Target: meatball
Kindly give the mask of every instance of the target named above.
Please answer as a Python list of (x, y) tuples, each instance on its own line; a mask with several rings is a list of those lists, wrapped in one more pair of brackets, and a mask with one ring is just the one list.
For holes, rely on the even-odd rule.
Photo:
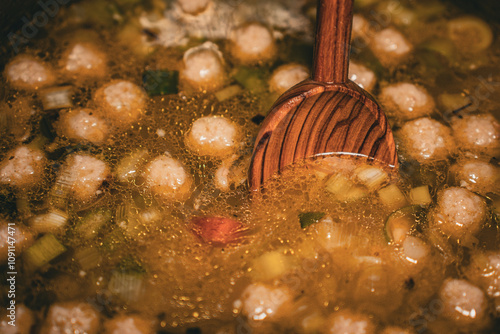
[(385, 107), (387, 114), (400, 119), (408, 120), (428, 115), (434, 110), (435, 106), (434, 100), (424, 88), (410, 83), (397, 83), (383, 88), (379, 98), (380, 103)]
[(367, 316), (363, 314), (358, 314), (348, 311), (341, 311), (332, 314), (329, 318), (327, 322), (327, 329), (324, 333), (338, 334), (336, 333), (355, 334), (375, 334), (375, 325), (371, 319)]
[(9, 317), (9, 313), (2, 312), (2, 316), (0, 322), (0, 333), (7, 334), (29, 334), (32, 332), (31, 329), (34, 323), (34, 317), (33, 313), (30, 309), (25, 306), (21, 304), (22, 305), (16, 305), (15, 322), (15, 326), (10, 325), (9, 322), (12, 319)]
[(479, 160), (466, 160), (457, 163), (450, 168), (450, 172), (453, 177), (456, 184), (469, 190), (477, 193), (484, 194), (491, 192), (495, 193), (500, 192), (500, 168), (487, 162)]
[(484, 153), (490, 155), (498, 154), (500, 150), (500, 125), (493, 115), (489, 114), (482, 114), (478, 115), (469, 115), (461, 117), (454, 117), (451, 122), (452, 131), (458, 146), (462, 149), (476, 153)]
[(145, 319), (137, 315), (120, 315), (108, 320), (104, 324), (104, 334), (151, 334), (155, 333), (153, 326), (153, 321)]
[(208, 116), (197, 119), (193, 124), (191, 128), (186, 135), (185, 140), (186, 146), (197, 154), (203, 156), (208, 156), (220, 158), (232, 155), (239, 146), (241, 136), (239, 127), (234, 123), (223, 117), (215, 116)]
[(98, 50), (96, 46), (89, 43), (76, 43), (69, 48), (62, 57), (61, 64), (62, 71), (68, 76), (73, 79), (94, 79), (101, 78), (107, 74), (107, 67), (106, 63), (107, 59), (106, 55), (102, 52)]
[(41, 182), (46, 163), (46, 159), (44, 153), (40, 150), (32, 148), (26, 145), (21, 145), (8, 153), (0, 163), (0, 183), (7, 184), (19, 188), (30, 187)]
[(87, 108), (80, 108), (67, 111), (61, 111), (59, 120), (57, 125), (59, 134), (60, 133), (69, 139), (77, 141), (87, 141), (97, 145), (104, 142), (108, 135), (108, 127), (106, 122), (98, 116), (95, 116), (95, 111)]
[(101, 87), (95, 92), (94, 101), (98, 107), (96, 110), (100, 116), (110, 121), (111, 124), (118, 127), (126, 126), (138, 120), (145, 110), (147, 98), (145, 91), (134, 83), (124, 80), (115, 80)]
[(81, 154), (75, 154), (68, 157), (68, 158), (64, 167), (60, 174), (58, 182), (60, 182), (71, 185), (69, 191), (72, 196), (77, 200), (82, 201), (86, 201), (91, 199), (100, 193), (99, 189), (103, 182), (108, 177), (110, 172), (106, 163), (92, 156)]
[(25, 226), (18, 222), (14, 225), (9, 226), (7, 222), (0, 221), (0, 264), (6, 263), (8, 259), (8, 246), (11, 244), (7, 243), (12, 240), (8, 237), (15, 239), (15, 255), (19, 256), (23, 250), (33, 243), (33, 235)]
[(500, 298), (500, 252), (496, 251), (492, 251), (484, 253), (477, 250), (471, 257), (470, 264), (466, 271), (466, 275), (469, 280), (481, 288), (492, 298)]
[(246, 287), (241, 296), (242, 313), (248, 318), (250, 322), (259, 322), (267, 320), (275, 320), (285, 315), (288, 307), (292, 301), (292, 297), (289, 291), (285, 288), (273, 287), (258, 283), (256, 284), (251, 284)]
[(376, 83), (377, 79), (374, 72), (369, 69), (363, 65), (355, 63), (351, 61), (349, 65), (349, 79), (353, 81), (357, 84), (364, 89), (368, 91), (372, 90)]
[(269, 81), (270, 91), (275, 92), (281, 95), (290, 88), (306, 79), (310, 77), (309, 70), (305, 67), (298, 64), (287, 64), (281, 66), (274, 70), (271, 77)]
[(387, 28), (379, 32), (375, 33), (371, 42), (371, 48), (375, 55), (384, 66), (395, 65), (402, 61), (409, 53), (412, 49), (412, 46), (400, 32), (393, 28)]
[(227, 79), (227, 75), (224, 66), (224, 61), (221, 53), (216, 45), (210, 42), (205, 42), (204, 44), (191, 48), (184, 53), (183, 60), (184, 66), (180, 73), (180, 78), (183, 83), (189, 87), (199, 90), (213, 91), (223, 86)]
[(196, 15), (206, 10), (209, 5), (210, 5), (212, 1), (210, 0), (177, 0), (177, 2), (181, 8), (183, 12), (188, 13), (186, 14)]
[(4, 76), (14, 89), (35, 90), (52, 85), (56, 81), (56, 77), (52, 68), (44, 62), (36, 58), (25, 55), (20, 55), (13, 58), (6, 66)]
[(100, 322), (98, 313), (89, 304), (81, 302), (66, 302), (53, 304), (50, 308), (41, 330), (40, 329), (40, 334), (54, 334), (77, 333), (96, 334), (99, 330)]
[(164, 199), (169, 200), (177, 200), (182, 201), (187, 199), (191, 195), (192, 178), (186, 171), (183, 165), (177, 160), (166, 155), (161, 155), (154, 159), (145, 166), (145, 171), (143, 174), (146, 182), (146, 186), (155, 194)]
[(258, 23), (249, 23), (236, 28), (233, 31), (230, 38), (230, 53), (237, 61), (243, 64), (256, 64), (268, 61), (273, 58), (276, 53), (276, 47), (274, 38), (272, 33), (265, 25)]
[(449, 128), (437, 121), (430, 118), (424, 117), (405, 123), (397, 134), (400, 140), (406, 155), (422, 163), (433, 161), (446, 159), (450, 154), (454, 152), (455, 144)]
[(471, 325), (479, 326), (484, 325), (484, 321), (488, 311), (488, 307), (487, 300), (483, 291), (479, 288), (465, 280), (459, 279), (446, 279), (439, 292), (439, 297), (441, 300), (443, 305), (442, 313), (443, 317), (453, 321), (460, 326), (466, 326)]
[(438, 195), (437, 207), (434, 213), (433, 219), (431, 219), (431, 223), (440, 228), (443, 233), (455, 239), (466, 239), (472, 235), (477, 234), (481, 229), (486, 218), (487, 208), (485, 201), (479, 196), (466, 189), (458, 187), (451, 187), (441, 191)]

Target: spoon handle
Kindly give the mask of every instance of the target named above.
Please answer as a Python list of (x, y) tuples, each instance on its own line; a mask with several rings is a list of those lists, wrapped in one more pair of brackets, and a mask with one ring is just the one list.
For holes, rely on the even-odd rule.
[(317, 22), (314, 54), (313, 75), (313, 80), (325, 83), (345, 83), (348, 79), (349, 55), (352, 21), (353, 0), (319, 0), (317, 10)]

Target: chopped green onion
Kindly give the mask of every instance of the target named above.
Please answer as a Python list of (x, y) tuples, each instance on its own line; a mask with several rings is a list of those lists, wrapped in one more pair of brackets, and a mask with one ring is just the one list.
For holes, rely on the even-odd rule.
[(96, 237), (99, 231), (105, 224), (111, 220), (112, 214), (110, 210), (105, 208), (100, 208), (90, 212), (78, 222), (75, 226), (74, 231), (76, 236), (80, 239), (88, 240), (92, 239)]
[(409, 196), (411, 204), (418, 205), (429, 205), (432, 201), (431, 195), (430, 195), (429, 191), (429, 187), (426, 185), (418, 187), (416, 187), (411, 189), (409, 193)]
[(42, 90), (40, 93), (41, 98), (44, 111), (45, 110), (49, 110), (67, 108), (71, 108), (73, 105), (72, 100), (73, 88), (70, 86), (63, 86), (59, 87), (54, 87)]
[(136, 259), (132, 257), (126, 257), (119, 263), (117, 270), (114, 271), (108, 285), (109, 291), (123, 299), (126, 302), (133, 302), (139, 300), (143, 293), (144, 287), (144, 275), (146, 271)]
[(381, 202), (389, 208), (395, 210), (407, 205), (407, 200), (402, 192), (396, 184), (392, 184), (388, 186), (379, 190), (378, 192)]
[(389, 178), (386, 172), (380, 168), (372, 166), (363, 165), (355, 170), (355, 174), (359, 181), (363, 184), (371, 191), (378, 189), (381, 186), (388, 181)]
[(306, 213), (301, 213), (299, 214), (299, 218), (300, 224), (303, 229), (321, 220), (325, 215), (325, 213), (321, 212), (304, 212)]
[(47, 213), (36, 216), (32, 218), (30, 224), (33, 229), (38, 232), (55, 232), (59, 231), (67, 224), (69, 216), (66, 212), (56, 209), (52, 209)]
[(53, 234), (49, 233), (43, 236), (39, 239), (30, 247), (24, 252), (24, 258), (26, 266), (30, 269), (35, 270), (47, 264), (52, 260), (66, 251), (65, 246), (61, 244)]
[(70, 173), (68, 170), (63, 170), (57, 179), (54, 185), (50, 190), (49, 195), (49, 203), (51, 207), (56, 208), (60, 210), (66, 210), (68, 203), (69, 193), (73, 184), (75, 180), (75, 176)]
[(353, 183), (346, 177), (340, 174), (334, 174), (327, 180), (325, 189), (331, 193), (335, 195), (340, 195), (344, 192), (352, 187), (353, 187)]
[(334, 194), (336, 199), (342, 201), (354, 201), (362, 198), (367, 195), (367, 192), (362, 188), (354, 185), (352, 181), (343, 175), (339, 174), (335, 174), (327, 180), (325, 189), (331, 193)]
[(86, 248), (80, 248), (75, 252), (74, 257), (79, 264), (82, 270), (89, 270), (97, 267), (100, 263), (102, 259), (98, 249), (94, 247), (90, 247)]
[(320, 169), (313, 168), (314, 173), (317, 179), (319, 180), (323, 180), (330, 174)]
[(241, 93), (244, 90), (238, 85), (231, 85), (219, 91), (214, 94), (218, 101), (221, 102), (229, 99)]
[(145, 149), (140, 149), (124, 157), (120, 160), (115, 169), (115, 174), (120, 181), (125, 182), (130, 182), (134, 180), (138, 174), (141, 165), (145, 162), (149, 152)]
[(138, 301), (143, 294), (144, 288), (144, 279), (143, 274), (139, 273), (126, 273), (118, 271), (114, 271), (109, 282), (108, 286), (108, 290), (113, 294), (119, 297), (124, 301), (128, 303)]
[(179, 73), (178, 71), (160, 70), (148, 70), (143, 73), (143, 85), (145, 89), (149, 96), (153, 96), (169, 94), (178, 94)]
[(364, 189), (360, 187), (355, 186), (355, 187), (350, 188), (344, 195), (342, 198), (345, 201), (354, 201), (358, 200), (367, 196), (367, 191)]

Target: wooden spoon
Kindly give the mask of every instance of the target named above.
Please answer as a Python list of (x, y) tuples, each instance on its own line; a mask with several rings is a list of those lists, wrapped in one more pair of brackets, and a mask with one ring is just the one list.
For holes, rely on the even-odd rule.
[(390, 166), (397, 166), (396, 149), (392, 133), (384, 114), (373, 97), (348, 78), (349, 58), (349, 46), (352, 22), (352, 0), (318, 0), (316, 36), (312, 77), (296, 85), (283, 94), (273, 105), (258, 134), (249, 171), (249, 186), (251, 190), (259, 190), (261, 186), (269, 177), (295, 162), (326, 155), (345, 154), (372, 158)]

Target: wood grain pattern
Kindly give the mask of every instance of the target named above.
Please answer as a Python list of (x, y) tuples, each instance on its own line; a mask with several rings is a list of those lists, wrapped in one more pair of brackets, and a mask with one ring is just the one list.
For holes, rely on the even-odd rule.
[(249, 172), (248, 182), (251, 190), (259, 190), (265, 181), (294, 162), (326, 155), (339, 154), (348, 154), (372, 158), (391, 166), (397, 166), (396, 149), (392, 133), (384, 114), (370, 94), (348, 79), (348, 59), (350, 35), (352, 23), (352, 0), (319, 0), (318, 5), (318, 21), (314, 59), (313, 79), (306, 80), (293, 87), (278, 98), (262, 125), (257, 137)]
[(314, 60), (312, 78), (316, 81), (327, 83), (340, 83), (347, 82), (348, 76), (348, 68), (352, 22), (353, 0), (321, 0), (318, 2), (316, 36), (315, 37)]
[(279, 98), (264, 121), (258, 135), (250, 168), (249, 179), (249, 185), (251, 190), (258, 190), (265, 181), (277, 172), (294, 162), (329, 154), (355, 154), (373, 158), (391, 166), (396, 166), (397, 162), (395, 145), (391, 131), (385, 116), (372, 97), (350, 81), (344, 84), (333, 85), (307, 80), (295, 86)]

